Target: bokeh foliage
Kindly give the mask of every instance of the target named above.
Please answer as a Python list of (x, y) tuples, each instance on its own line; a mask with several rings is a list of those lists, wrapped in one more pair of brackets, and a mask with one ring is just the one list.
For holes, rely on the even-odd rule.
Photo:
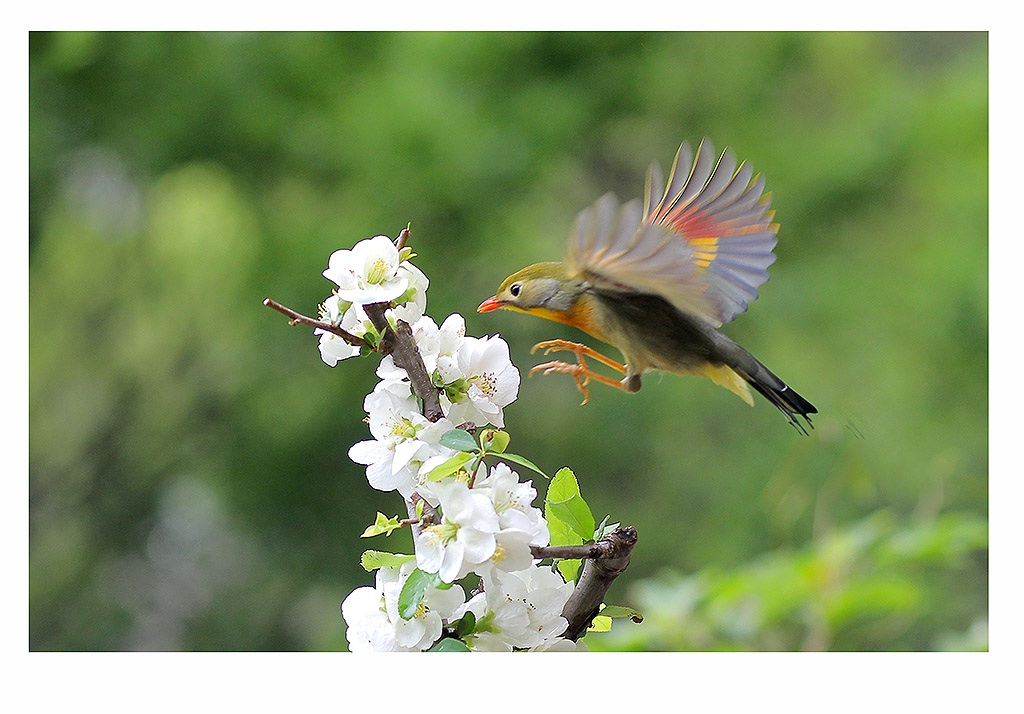
[(478, 315), (473, 311), (505, 275), (532, 261), (558, 259), (574, 213), (611, 188), (623, 198), (641, 195), (647, 162), (667, 164), (679, 142), (708, 136), (766, 173), (781, 226), (778, 259), (757, 303), (725, 330), (820, 408), (814, 433), (803, 439), (763, 400), (753, 410), (721, 388), (695, 379), (649, 377), (638, 396), (598, 387), (584, 409), (569, 378), (528, 378), (506, 420), (516, 448), (550, 473), (571, 465), (594, 512), (636, 526), (641, 536), (631, 566), (610, 595), (648, 615), (642, 626), (621, 622), (590, 646), (665, 649), (975, 649), (987, 647), (987, 172), (987, 38), (984, 34), (856, 33), (55, 33), (30, 36), (30, 646), (34, 649), (344, 649), (339, 600), (371, 578), (358, 567), (362, 531), (376, 511), (399, 512), (397, 497), (373, 492), (345, 451), (367, 435), (360, 401), (374, 383), (374, 360), (352, 360), (332, 370), (320, 362), (313, 337), (259, 304), (268, 295), (310, 315), (331, 288), (320, 276), (331, 250), (411, 224), (418, 265), (432, 279), (427, 310), (437, 320), (461, 311), (472, 334), (502, 333), (524, 373), (538, 339), (582, 337), (569, 328), (509, 313)]

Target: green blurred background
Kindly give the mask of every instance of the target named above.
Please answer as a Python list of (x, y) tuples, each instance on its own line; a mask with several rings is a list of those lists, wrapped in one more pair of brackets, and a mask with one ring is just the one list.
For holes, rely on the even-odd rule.
[(537, 361), (529, 346), (551, 337), (582, 338), (573, 329), (510, 313), (479, 315), (473, 311), (505, 275), (530, 262), (559, 259), (574, 214), (610, 188), (624, 199), (643, 194), (643, 172), (653, 158), (667, 166), (679, 142), (708, 136), (766, 174), (781, 226), (776, 263), (757, 303), (725, 330), (820, 408), (814, 433), (802, 438), (762, 399), (754, 409), (703, 379), (650, 376), (637, 396), (597, 387), (586, 408), (566, 377), (528, 378), (506, 415), (513, 448), (549, 471), (572, 466), (596, 515), (636, 526), (641, 536), (629, 570), (614, 585), (608, 601), (638, 607), (648, 619), (586, 638), (592, 649), (717, 650), (967, 650), (988, 648), (987, 241), (988, 42), (985, 33), (396, 33), (57, 33), (30, 37), (30, 648), (36, 650), (344, 650), (339, 603), (350, 590), (373, 580), (357, 563), (363, 548), (408, 549), (406, 533), (378, 543), (357, 538), (377, 510), (400, 513), (398, 496), (373, 491), (345, 452), (367, 434), (361, 400), (375, 383), (373, 357), (325, 367), (313, 336), (260, 304), (267, 295), (310, 315), (332, 286), (320, 275), (332, 250), (411, 224), (417, 265), (431, 278), (427, 310), (437, 321), (460, 311), (474, 335), (501, 332), (522, 372)]

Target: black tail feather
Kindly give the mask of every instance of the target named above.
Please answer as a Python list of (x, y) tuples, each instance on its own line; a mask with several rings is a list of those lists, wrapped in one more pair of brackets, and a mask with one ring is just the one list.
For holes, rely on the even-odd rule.
[[(796, 392), (758, 361), (752, 357), (754, 364), (749, 374), (745, 369), (737, 369), (738, 373), (758, 392), (783, 413), (791, 424), (804, 435), (808, 435), (807, 428), (814, 429), (809, 415), (818, 413), (816, 409), (811, 403)], [(806, 424), (800, 422), (801, 417)]]
[[(792, 425), (804, 435), (808, 435), (807, 428), (814, 429), (809, 415), (818, 413), (816, 408), (807, 400), (779, 380), (781, 387), (776, 387), (754, 379), (748, 379), (750, 385), (783, 413)], [(806, 423), (806, 427), (799, 419), (803, 418)]]

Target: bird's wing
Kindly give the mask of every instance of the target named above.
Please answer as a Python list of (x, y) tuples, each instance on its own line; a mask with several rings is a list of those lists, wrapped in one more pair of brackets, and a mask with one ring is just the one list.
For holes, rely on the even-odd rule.
[(567, 261), (576, 271), (605, 288), (658, 294), (687, 314), (695, 315), (717, 326), (731, 320), (758, 297), (757, 288), (768, 279), (767, 267), (773, 262), (778, 224), (772, 222), (771, 195), (764, 193), (764, 180), (743, 163), (738, 168), (732, 151), (727, 149), (716, 162), (711, 141), (704, 139), (694, 155), (687, 143), (680, 145), (670, 172), (666, 189), (657, 162), (648, 171), (644, 202), (632, 201), (620, 206), (613, 195), (607, 194), (579, 214), (570, 237)]

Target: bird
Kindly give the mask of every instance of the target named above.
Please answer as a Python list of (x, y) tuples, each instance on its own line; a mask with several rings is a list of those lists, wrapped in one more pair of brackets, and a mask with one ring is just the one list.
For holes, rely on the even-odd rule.
[[(477, 309), (481, 314), (499, 309), (516, 311), (571, 325), (622, 352), (623, 364), (586, 345), (560, 338), (536, 343), (531, 351), (574, 352), (577, 362), (549, 361), (531, 368), (530, 373), (569, 373), (587, 404), (592, 380), (633, 393), (640, 390), (643, 375), (653, 370), (706, 377), (754, 406), (751, 387), (777, 408), (797, 430), (806, 435), (816, 408), (718, 328), (743, 313), (758, 296), (758, 288), (769, 278), (767, 268), (774, 262), (778, 228), (763, 174), (755, 174), (747, 162), (739, 163), (730, 147), (717, 156), (710, 138), (703, 138), (694, 153), (687, 141), (679, 145), (666, 181), (657, 160), (647, 170), (644, 197), (622, 203), (610, 192), (579, 213), (572, 227), (563, 262), (538, 262), (509, 275)], [(621, 380), (592, 370), (588, 357), (622, 375)]]

